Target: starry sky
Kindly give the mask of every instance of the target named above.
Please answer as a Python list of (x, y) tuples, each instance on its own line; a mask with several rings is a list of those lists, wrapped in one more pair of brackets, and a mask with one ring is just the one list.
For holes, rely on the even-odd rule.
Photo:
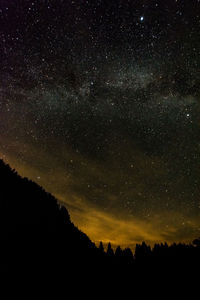
[(95, 242), (111, 242), (114, 246), (131, 247), (144, 240), (149, 244), (160, 242), (189, 242), (200, 235), (200, 58), (200, 1), (196, 0), (72, 0), (0, 0), (0, 156), (22, 175), (31, 178), (57, 197), (68, 208), (72, 221)]

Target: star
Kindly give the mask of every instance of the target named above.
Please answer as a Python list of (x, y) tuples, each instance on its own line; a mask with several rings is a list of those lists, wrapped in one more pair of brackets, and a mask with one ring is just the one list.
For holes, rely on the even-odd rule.
[[(113, 239), (113, 234), (118, 226), (119, 232), (116, 243), (133, 244), (134, 237), (143, 241), (147, 237), (153, 242), (167, 239), (171, 242), (192, 239), (192, 235), (199, 236), (200, 220), (199, 188), (200, 184), (199, 112), (200, 108), (199, 65), (200, 61), (199, 26), (197, 11), (198, 1), (179, 1), (175, 6), (165, 1), (119, 1), (125, 5), (118, 6), (111, 0), (108, 6), (105, 1), (86, 0), (87, 4), (81, 6), (75, 1), (41, 1), (23, 0), (18, 10), (7, 1), (0, 1), (0, 19), (2, 18), (0, 34), (3, 45), (3, 55), (0, 61), (2, 84), (0, 88), (0, 155), (23, 176), (35, 180), (69, 207), (69, 212), (77, 226), (95, 241)], [(185, 219), (189, 217), (194, 226), (189, 226)], [(182, 221), (187, 230), (183, 231)], [(181, 20), (177, 19), (181, 13)]]

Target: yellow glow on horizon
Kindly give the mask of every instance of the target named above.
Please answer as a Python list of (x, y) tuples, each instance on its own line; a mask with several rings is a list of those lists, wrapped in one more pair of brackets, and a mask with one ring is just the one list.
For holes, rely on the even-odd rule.
[[(28, 164), (23, 164), (12, 155), (6, 157), (2, 155), (1, 156), (4, 160), (11, 165), (11, 167), (16, 169), (21, 176), (25, 176), (38, 183), (48, 191), (52, 193), (59, 201), (65, 205), (69, 212), (72, 222), (82, 231), (87, 234), (90, 239), (98, 245), (101, 240), (106, 245), (109, 241), (114, 248), (119, 245), (123, 248), (125, 247), (129, 247), (134, 250), (135, 244), (143, 241), (152, 246), (156, 243), (166, 242), (170, 243), (177, 242), (191, 242), (193, 238), (192, 233), (189, 240), (178, 236), (178, 228), (173, 224), (172, 220), (181, 220), (182, 216), (175, 212), (166, 213), (162, 211), (162, 215), (152, 215), (151, 220), (145, 220), (135, 216), (124, 215), (119, 212), (116, 214), (111, 213), (111, 211), (103, 209), (93, 205), (87, 201), (87, 198), (77, 196), (70, 191), (70, 178), (66, 178), (62, 168), (61, 169), (58, 165), (55, 172), (51, 174), (42, 168)], [(193, 219), (190, 223), (190, 228), (196, 229), (199, 225), (199, 221)], [(51, 157), (47, 157), (46, 162), (51, 160)], [(44, 158), (44, 154), (40, 158), (41, 162)], [(167, 221), (169, 225), (166, 227)], [(116, 201), (111, 199), (111, 202)], [(97, 170), (93, 168), (94, 172)]]

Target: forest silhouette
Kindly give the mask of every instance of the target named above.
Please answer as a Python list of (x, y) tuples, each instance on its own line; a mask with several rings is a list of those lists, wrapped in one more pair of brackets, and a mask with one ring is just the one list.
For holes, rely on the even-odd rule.
[(110, 243), (105, 246), (102, 242), (97, 246), (91, 241), (87, 235), (82, 232), (71, 222), (69, 213), (65, 207), (59, 204), (56, 198), (46, 191), (40, 186), (27, 178), (23, 178), (14, 170), (2, 160), (0, 160), (0, 241), (1, 245), (0, 260), (0, 267), (1, 273), (13, 274), (45, 276), (57, 277), (61, 275), (76, 281), (86, 279), (86, 274), (90, 274), (90, 278), (96, 279), (100, 277), (110, 281), (121, 282), (136, 282), (136, 280), (147, 281), (160, 278), (192, 277), (195, 270), (199, 270), (200, 262), (200, 238), (195, 239), (191, 244), (176, 244), (168, 245), (167, 243), (155, 244), (152, 248), (144, 242), (136, 245), (135, 252), (133, 254), (130, 248), (122, 249), (119, 245), (114, 251)]

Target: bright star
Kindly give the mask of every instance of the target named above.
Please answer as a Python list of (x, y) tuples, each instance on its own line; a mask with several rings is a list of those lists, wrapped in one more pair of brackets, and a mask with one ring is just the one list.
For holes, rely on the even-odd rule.
[(141, 16), (140, 19), (140, 21), (143, 21), (144, 20), (144, 16)]

